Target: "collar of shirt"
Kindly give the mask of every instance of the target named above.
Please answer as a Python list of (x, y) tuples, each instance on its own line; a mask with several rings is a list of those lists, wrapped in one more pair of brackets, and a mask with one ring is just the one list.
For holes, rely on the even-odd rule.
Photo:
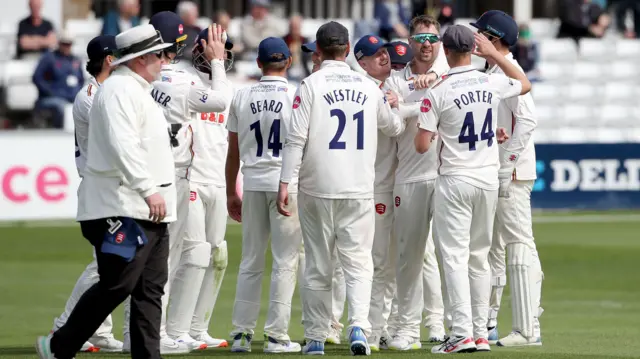
[(133, 77), (146, 91), (150, 91), (152, 88), (152, 84), (148, 82), (143, 78), (139, 75), (133, 71), (127, 66), (119, 66), (117, 70), (114, 72), (118, 72), (120, 74)]
[[(499, 66), (498, 68), (497, 64), (493, 64), (495, 65), (489, 67), (485, 73), (489, 74), (499, 71)], [(504, 56), (509, 60), (512, 60), (513, 58), (513, 53), (510, 52)]]
[(370, 79), (376, 83), (381, 90), (385, 82), (383, 81), (381, 81), (373, 77), (368, 74), (366, 74), (366, 77)]
[(174, 69), (172, 65), (173, 64), (164, 64), (163, 66), (162, 64), (161, 71), (170, 71)]
[(347, 63), (343, 61), (329, 60), (324, 60), (321, 65), (321, 69), (327, 67), (341, 67), (350, 68), (348, 64)]
[[(411, 62), (410, 62), (405, 66), (404, 73), (404, 77), (406, 81), (411, 80), (414, 76), (414, 74), (411, 69)], [(433, 72), (432, 68), (431, 68), (425, 73), (428, 74), (431, 72)]]
[(97, 87), (100, 87), (101, 86), (100, 82), (99, 84), (95, 77), (92, 77), (89, 79), (89, 83)]
[(288, 83), (287, 79), (283, 77), (279, 76), (262, 76), (260, 80), (260, 82), (282, 82), (286, 84)]
[(465, 66), (460, 66), (452, 68), (449, 70), (448, 75), (449, 76), (465, 72), (471, 71), (476, 69), (475, 66), (471, 65), (467, 65)]

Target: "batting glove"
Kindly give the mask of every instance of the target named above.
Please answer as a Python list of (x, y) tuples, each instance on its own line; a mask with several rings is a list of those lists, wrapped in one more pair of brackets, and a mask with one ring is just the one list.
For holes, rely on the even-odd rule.
[(503, 149), (504, 154), (501, 163), (501, 165), (498, 176), (499, 180), (499, 198), (509, 198), (509, 190), (512, 180), (513, 172), (517, 161), (519, 157), (517, 153), (509, 151)]

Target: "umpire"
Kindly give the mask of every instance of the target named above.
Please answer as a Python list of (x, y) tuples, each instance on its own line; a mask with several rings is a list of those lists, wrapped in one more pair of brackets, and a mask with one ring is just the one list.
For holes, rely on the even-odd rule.
[(78, 193), (78, 219), (84, 236), (95, 248), (100, 280), (82, 296), (65, 325), (48, 337), (39, 337), (36, 346), (40, 359), (71, 359), (110, 313), (131, 294), (131, 357), (135, 359), (160, 359), (161, 298), (167, 278), (168, 238), (167, 223), (176, 220), (173, 154), (163, 113), (150, 95), (151, 83), (159, 74), (163, 63), (162, 50), (173, 44), (165, 43), (152, 25), (140, 25), (116, 36), (117, 58), (112, 65), (120, 65), (102, 85), (96, 95), (90, 114), (92, 121), (89, 127), (88, 156), (84, 179)]

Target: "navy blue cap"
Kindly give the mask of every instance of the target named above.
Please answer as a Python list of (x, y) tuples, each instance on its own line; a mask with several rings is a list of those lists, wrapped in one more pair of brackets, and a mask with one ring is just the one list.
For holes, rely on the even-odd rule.
[(354, 53), (357, 61), (366, 56), (371, 56), (375, 54), (378, 50), (386, 45), (385, 41), (376, 35), (365, 35), (357, 42), (354, 48)]
[(325, 48), (331, 46), (338, 46), (347, 45), (349, 42), (349, 35), (348, 31), (346, 27), (339, 23), (334, 21), (331, 21), (324, 24), (317, 30), (316, 35), (316, 41), (317, 45), (321, 48)]
[(498, 38), (502, 39), (510, 46), (515, 45), (518, 39), (519, 31), (518, 26), (514, 19), (509, 15), (502, 11), (496, 10), (490, 10), (481, 15), (475, 22), (470, 23), (473, 27), (477, 28), (482, 32), (486, 32)]
[(260, 42), (258, 49), (258, 60), (262, 63), (278, 62), (286, 60), (291, 56), (290, 51), (287, 45), (282, 38), (268, 37)]
[(316, 51), (317, 48), (315, 40), (314, 42), (307, 43), (302, 45), (301, 46), (302, 51), (305, 52), (311, 53)]
[[(200, 31), (197, 38), (196, 39), (195, 44), (200, 45), (202, 39), (206, 42), (208, 41), (208, 27)], [(225, 49), (227, 50), (231, 50), (234, 46), (227, 33), (227, 39), (225, 43)]]
[(158, 31), (159, 31), (164, 43), (183, 43), (187, 39), (187, 35), (184, 30), (184, 25), (182, 19), (176, 13), (169, 11), (165, 11), (154, 14), (151, 18), (149, 22)]
[(115, 40), (115, 36), (111, 35), (101, 35), (94, 38), (88, 43), (87, 48), (87, 54), (90, 61), (101, 61), (107, 55), (112, 55), (117, 49), (116, 41)]
[(410, 62), (413, 57), (413, 52), (411, 48), (407, 43), (400, 41), (394, 41), (396, 42), (391, 42), (386, 45), (387, 46), (391, 64), (400, 64), (405, 65)]

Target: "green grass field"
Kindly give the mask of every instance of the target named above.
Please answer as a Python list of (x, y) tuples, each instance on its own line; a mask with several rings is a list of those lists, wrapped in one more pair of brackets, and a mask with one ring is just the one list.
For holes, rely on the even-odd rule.
[[(543, 348), (509, 349), (494, 347), (492, 353), (479, 353), (471, 355), (489, 358), (640, 358), (640, 253), (640, 215), (591, 213), (587, 217), (565, 214), (539, 216), (534, 229), (545, 276), (543, 287), (543, 305), (545, 312), (541, 318), (544, 344)], [(33, 346), (36, 336), (46, 334), (51, 329), (53, 318), (63, 310), (65, 302), (78, 276), (91, 259), (91, 247), (80, 235), (78, 227), (57, 227), (8, 226), (0, 229), (0, 358), (36, 358)], [(230, 225), (227, 232), (230, 256), (229, 265), (218, 303), (213, 316), (210, 333), (215, 336), (227, 338), (230, 329), (237, 268), (239, 263), (241, 246), (240, 226)], [(293, 340), (303, 340), (298, 293), (294, 297), (291, 333)], [(431, 355), (426, 344), (422, 350), (409, 353), (383, 351), (372, 355), (399, 358)], [(506, 334), (510, 324), (510, 300), (506, 293), (500, 321), (501, 334)], [(191, 354), (183, 357), (237, 357), (224, 348)], [(350, 355), (346, 346), (326, 346), (327, 355), (333, 357)], [(122, 311), (120, 307), (114, 314), (115, 336), (121, 339)], [(125, 358), (123, 355), (81, 354), (78, 358)], [(266, 357), (261, 350), (261, 343), (255, 342), (254, 353), (242, 357)], [(269, 270), (263, 280), (263, 303), (267, 303)], [(263, 308), (258, 328), (263, 325), (266, 308)], [(255, 337), (262, 338), (262, 332), (258, 329)]]

